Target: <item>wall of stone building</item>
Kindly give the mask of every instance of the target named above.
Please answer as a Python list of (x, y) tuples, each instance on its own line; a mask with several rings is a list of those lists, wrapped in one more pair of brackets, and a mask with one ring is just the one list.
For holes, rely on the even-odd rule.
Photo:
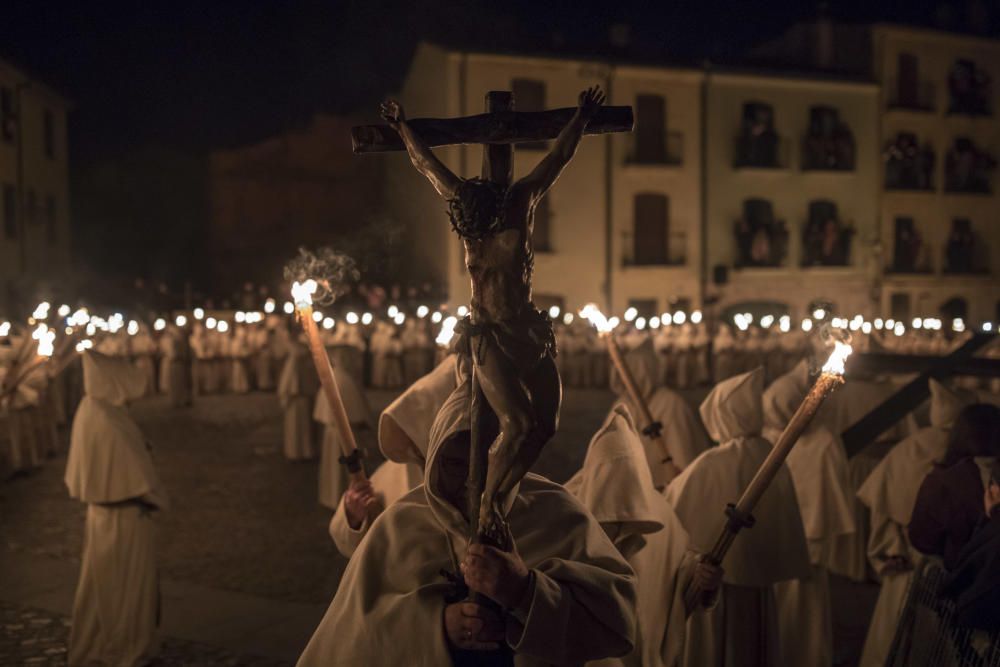
[[(699, 304), (702, 248), (701, 132), (702, 112), (701, 90), (702, 72), (695, 70), (629, 67), (615, 68), (613, 88), (614, 103), (636, 107), (637, 95), (654, 94), (665, 99), (668, 142), (679, 145), (678, 155), (671, 156), (670, 164), (637, 164), (630, 157), (634, 152), (637, 135), (616, 135), (613, 140), (613, 183), (612, 282), (613, 290), (612, 311), (621, 312), (633, 301), (656, 301), (656, 310), (663, 311), (678, 301)], [(672, 246), (680, 245), (683, 236), (684, 262), (670, 265), (640, 266), (627, 260), (634, 252), (635, 196), (648, 193), (666, 195), (669, 203), (668, 219)], [(643, 122), (641, 116), (636, 118), (637, 126)]]
[(344, 117), (316, 116), (308, 127), (247, 147), (213, 153), (210, 159), (211, 243), (213, 262), (214, 288), (221, 292), (239, 288), (243, 281), (272, 285), (280, 284), (283, 263), (293, 256), (298, 246), (336, 245), (339, 238), (363, 228), (374, 234), (384, 222), (380, 217), (381, 167), (377, 159), (355, 157), (351, 152), (350, 129), (358, 120)]
[[(872, 247), (878, 237), (878, 216), (877, 87), (869, 84), (746, 74), (710, 73), (707, 80), (707, 216), (707, 265), (711, 274), (708, 292), (724, 304), (740, 301), (755, 290), (762, 300), (792, 301), (795, 306), (804, 308), (809, 298), (825, 297), (834, 301), (849, 301), (861, 312), (872, 312)], [(788, 230), (788, 253), (782, 268), (736, 268), (737, 248), (733, 230), (747, 198), (763, 198), (772, 202), (775, 220), (784, 220)], [(809, 125), (809, 108), (815, 104), (835, 107), (854, 135), (856, 154), (854, 170), (844, 172), (807, 171), (802, 169), (802, 142)], [(802, 233), (808, 217), (809, 202), (824, 199), (835, 202), (840, 220), (852, 222), (856, 231), (851, 246), (849, 267), (804, 268)], [(735, 141), (740, 131), (744, 103), (760, 102), (772, 105), (775, 129), (780, 138), (778, 151), (780, 168), (734, 168)], [(715, 269), (720, 266), (726, 274), (726, 283), (714, 283)]]
[[(70, 199), (68, 176), (68, 156), (67, 101), (40, 82), (30, 81), (24, 73), (0, 61), (0, 86), (8, 91), (15, 114), (20, 101), (20, 114), (9, 123), (10, 138), (0, 137), (0, 306), (4, 305), (18, 292), (24, 292), (23, 299), (35, 298), (34, 290), (42, 284), (46, 290), (57, 281), (63, 281), (71, 274)], [(3, 216), (3, 185), (12, 188), (17, 202), (16, 227), (12, 236), (6, 233)], [(52, 114), (52, 153), (46, 152), (45, 133), (45, 112)], [(21, 143), (21, 167), (19, 176), (18, 155), (18, 133)]]
[[(978, 148), (1000, 158), (1000, 88), (995, 84), (1000, 78), (1000, 42), (933, 31), (878, 25), (874, 29), (874, 72), (882, 85), (880, 102), (881, 122), (879, 146), (883, 148), (901, 132), (915, 133), (921, 144), (927, 144), (934, 150), (933, 189), (929, 191), (903, 191), (885, 189), (885, 173), (878, 174), (881, 196), (881, 226), (886, 274), (883, 306), (888, 309), (894, 295), (908, 297), (915, 315), (936, 315), (941, 304), (956, 296), (968, 300), (971, 318), (996, 319), (999, 291), (995, 277), (1000, 269), (1000, 179), (994, 170), (992, 178), (993, 194), (966, 194), (945, 192), (945, 156), (957, 136), (973, 137)], [(958, 58), (970, 59), (989, 74), (992, 81), (992, 116), (973, 116), (949, 113), (948, 74)], [(984, 273), (977, 275), (956, 275), (945, 272), (946, 246), (954, 218), (969, 218), (977, 237), (977, 258)], [(922, 253), (926, 262), (926, 274), (892, 273), (896, 217), (911, 217), (923, 241)], [(903, 108), (898, 97), (899, 57), (902, 53), (913, 54), (917, 60), (919, 91), (918, 108)]]

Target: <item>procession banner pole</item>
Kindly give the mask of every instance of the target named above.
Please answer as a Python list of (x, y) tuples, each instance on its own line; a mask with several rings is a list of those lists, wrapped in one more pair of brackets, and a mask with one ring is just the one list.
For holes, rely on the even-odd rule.
[[(728, 505), (726, 511), (727, 520), (713, 548), (701, 558), (712, 564), (720, 565), (742, 528), (752, 528), (755, 522), (752, 512), (780, 470), (782, 465), (802, 434), (809, 425), (825, 400), (839, 387), (844, 384), (844, 364), (851, 351), (850, 345), (837, 341), (834, 350), (818, 378), (795, 412), (757, 472), (736, 503)], [(689, 613), (696, 608), (702, 592), (696, 585), (689, 581), (685, 589), (685, 606)]]

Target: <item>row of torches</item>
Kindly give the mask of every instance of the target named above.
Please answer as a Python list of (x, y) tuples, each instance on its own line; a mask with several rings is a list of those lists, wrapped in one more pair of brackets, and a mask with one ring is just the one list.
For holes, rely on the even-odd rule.
[[(794, 445), (828, 396), (843, 383), (844, 364), (852, 349), (849, 344), (835, 339), (833, 351), (815, 382), (739, 500), (727, 509), (728, 520), (714, 547), (704, 558), (715, 564), (720, 564), (739, 531), (753, 524), (752, 511), (779, 470)], [(124, 327), (132, 335), (139, 329), (134, 321), (124, 324), (124, 318), (116, 313), (108, 322), (92, 317), (83, 309), (71, 314), (67, 305), (58, 310), (60, 316), (67, 318), (66, 334), (57, 351), (55, 330), (38, 321), (30, 338), (24, 337), (4, 380), (0, 398), (10, 395), (25, 378), (41, 366), (48, 364), (47, 372), (53, 377), (73, 359), (73, 349), (80, 353), (93, 346), (90, 338), (76, 342), (76, 334), (82, 327), (91, 337), (98, 331), (117, 331)], [(319, 324), (328, 320), (313, 308), (313, 297), (318, 287), (316, 280), (306, 279), (292, 284), (293, 310), (303, 328), (313, 361), (340, 435), (342, 451), (340, 462), (344, 464), (353, 480), (365, 480), (360, 453), (340, 393), (334, 370), (319, 331)], [(610, 358), (633, 403), (640, 408), (643, 433), (661, 445), (666, 456), (666, 447), (660, 434), (660, 425), (655, 422), (614, 337), (617, 318), (608, 318), (593, 304), (588, 304), (580, 312), (597, 330), (607, 346)], [(457, 318), (436, 317), (443, 325), (436, 342), (446, 345), (453, 336)], [(33, 312), (33, 321), (47, 319), (50, 306), (44, 302)], [(693, 585), (685, 592), (689, 609), (693, 609), (700, 592)], [(179, 326), (186, 326), (186, 317), (180, 314), (174, 322)], [(153, 328), (162, 329), (166, 326), (161, 318)], [(261, 320), (251, 312), (250, 323)], [(426, 317), (428, 312), (424, 311), (417, 316)]]

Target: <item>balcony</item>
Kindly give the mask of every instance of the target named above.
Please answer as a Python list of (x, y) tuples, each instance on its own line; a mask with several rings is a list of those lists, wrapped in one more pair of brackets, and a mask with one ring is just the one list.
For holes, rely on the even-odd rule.
[(801, 170), (806, 171), (822, 171), (849, 172), (855, 170), (855, 147), (853, 139), (850, 135), (838, 136), (823, 136), (807, 135), (802, 141)]
[(759, 135), (739, 135), (734, 140), (733, 165), (734, 169), (757, 169), (780, 170), (789, 168), (789, 146), (787, 141), (773, 133), (764, 133)]
[(804, 268), (837, 267), (847, 267), (851, 265), (851, 251), (855, 230), (851, 224), (835, 218), (826, 219), (814, 218), (806, 223), (803, 228), (802, 241), (803, 254), (800, 265)]
[(894, 110), (925, 112), (935, 112), (935, 87), (932, 82), (923, 80), (900, 86), (899, 79), (889, 79), (886, 83), (886, 88), (888, 92), (887, 109)]
[(991, 86), (989, 74), (969, 59), (959, 59), (952, 67), (948, 77), (948, 88), (949, 96), (948, 115), (958, 115), (988, 117), (992, 116), (991, 93)]
[(632, 166), (681, 166), (683, 162), (684, 150), (683, 133), (676, 131), (671, 131), (666, 134), (664, 138), (658, 141), (645, 141), (641, 135), (636, 135), (632, 149), (626, 160), (626, 164)]
[(914, 133), (898, 133), (894, 140), (888, 143), (882, 155), (885, 166), (885, 186), (887, 190), (916, 191), (930, 191), (934, 189), (933, 178), (935, 154), (927, 143), (921, 147)]
[(686, 233), (680, 232), (671, 232), (664, 244), (662, 237), (658, 240), (648, 239), (644, 242), (637, 243), (633, 232), (627, 231), (622, 233), (622, 242), (623, 254), (621, 260), (621, 268), (644, 268), (657, 267), (664, 268), (685, 266), (687, 262), (686, 256), (687, 240)]
[(969, 138), (957, 138), (946, 156), (945, 167), (945, 191), (949, 193), (966, 194), (992, 194), (991, 175), (997, 164), (996, 159), (989, 153), (978, 149)]
[(749, 215), (735, 221), (733, 230), (737, 256), (734, 266), (738, 269), (767, 267), (772, 268), (785, 267), (788, 249), (788, 233), (785, 221), (769, 219), (765, 221)]

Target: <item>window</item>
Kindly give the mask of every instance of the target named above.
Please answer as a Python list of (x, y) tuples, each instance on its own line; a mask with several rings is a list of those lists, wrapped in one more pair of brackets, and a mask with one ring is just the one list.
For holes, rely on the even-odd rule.
[(770, 104), (759, 102), (748, 102), (743, 105), (741, 129), (736, 141), (735, 167), (772, 168), (780, 168), (779, 155), (779, 137), (774, 126), (774, 111)]
[(661, 164), (667, 162), (666, 129), (666, 104), (663, 96), (643, 94), (636, 97), (636, 116), (634, 162), (641, 164)]
[(928, 82), (921, 79), (919, 69), (918, 57), (910, 53), (900, 53), (897, 58), (897, 68), (895, 85), (889, 86), (889, 107), (921, 111), (928, 111), (933, 109), (934, 105), (933, 97), (934, 93), (933, 88)]
[(657, 299), (628, 299), (628, 308), (636, 308), (637, 315), (648, 319), (659, 314)]
[(662, 265), (668, 263), (669, 200), (666, 196), (658, 194), (638, 194), (634, 200), (633, 261), (634, 265)]
[[(520, 78), (514, 78), (511, 86), (514, 97), (514, 110), (528, 112), (536, 112), (545, 110), (546, 100), (546, 87), (544, 82), (539, 80)], [(547, 150), (547, 142), (543, 141), (537, 142), (527, 142), (518, 144), (518, 148), (530, 150)]]
[(890, 301), (890, 313), (892, 318), (898, 321), (905, 322), (910, 322), (911, 302), (909, 293), (897, 292), (891, 294)]
[(892, 271), (900, 273), (909, 273), (922, 272), (926, 263), (922, 237), (919, 232), (912, 217), (901, 216), (894, 219), (894, 241)]
[(534, 212), (532, 240), (534, 251), (543, 253), (552, 252), (551, 239), (551, 210), (547, 194), (537, 204)]
[(13, 142), (15, 135), (15, 122), (14, 95), (12, 89), (3, 86), (0, 90), (0, 135), (2, 139), (8, 142)]
[(3, 214), (4, 234), (7, 239), (15, 239), (17, 236), (17, 224), (16, 211), (17, 207), (16, 200), (16, 190), (12, 185), (3, 184)]
[(57, 238), (57, 209), (56, 198), (53, 194), (46, 197), (46, 206), (45, 220), (46, 228), (46, 238), (49, 245), (55, 245)]
[(48, 159), (55, 159), (55, 125), (54, 116), (51, 110), (45, 109), (43, 116), (43, 137), (45, 154)]

